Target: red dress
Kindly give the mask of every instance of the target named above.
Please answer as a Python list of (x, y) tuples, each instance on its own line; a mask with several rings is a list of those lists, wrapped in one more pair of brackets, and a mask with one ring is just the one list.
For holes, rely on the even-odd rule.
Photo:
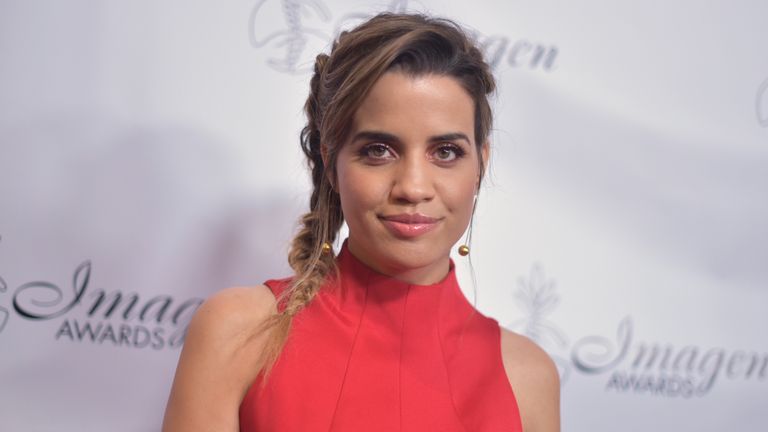
[[(263, 390), (259, 374), (240, 405), (240, 430), (246, 432), (289, 432), (338, 431), (375, 432), (522, 431), (517, 403), (503, 366), (500, 347), (500, 329), (496, 321), (477, 312), (460, 291), (452, 262), (446, 278), (435, 285), (412, 285), (375, 272), (357, 259), (348, 251), (345, 244), (337, 260), (341, 275), (338, 283), (325, 284), (312, 301), (294, 317), (288, 340)], [(266, 285), (277, 295), (288, 286), (289, 279), (267, 281)]]

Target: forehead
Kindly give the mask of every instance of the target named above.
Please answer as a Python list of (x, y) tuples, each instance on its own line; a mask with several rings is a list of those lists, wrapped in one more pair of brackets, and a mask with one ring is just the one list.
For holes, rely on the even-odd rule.
[(370, 130), (379, 130), (394, 134), (406, 139), (420, 140), (428, 135), (461, 132), (474, 139), (474, 103), (471, 97), (454, 77), (433, 74), (414, 76), (410, 76), (400, 72), (387, 72), (376, 82), (355, 113), (353, 125), (353, 131)]

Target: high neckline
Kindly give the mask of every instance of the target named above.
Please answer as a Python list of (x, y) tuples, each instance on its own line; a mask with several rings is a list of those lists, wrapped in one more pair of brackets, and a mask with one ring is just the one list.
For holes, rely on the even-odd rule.
[(438, 328), (455, 325), (461, 328), (466, 320), (477, 312), (464, 295), (458, 283), (455, 273), (455, 265), (451, 260), (448, 274), (439, 282), (425, 285), (409, 283), (378, 272), (367, 265), (352, 254), (345, 241), (337, 257), (338, 274), (340, 278), (324, 286), (319, 297), (320, 301), (337, 308), (341, 314), (351, 316), (361, 316), (366, 311), (378, 310), (380, 320), (393, 329), (402, 329), (402, 321), (406, 315), (418, 320), (420, 326), (434, 330), (434, 337), (441, 333)]
[[(289, 335), (265, 389), (254, 384), (240, 407), (241, 431), (295, 431), (318, 430), (340, 432), (366, 430), (374, 432), (438, 430), (454, 432), (502, 430), (521, 431), (516, 401), (503, 367), (500, 346), (500, 329), (496, 321), (481, 314), (467, 301), (456, 280), (454, 262), (450, 263), (448, 274), (438, 283), (427, 285), (411, 284), (377, 272), (355, 257), (344, 244), (336, 258), (339, 272), (327, 279), (311, 302), (294, 316)], [(267, 281), (266, 285), (277, 295), (290, 286), (291, 278)]]
[(344, 240), (342, 246), (337, 257), (337, 264), (340, 271), (344, 274), (348, 274), (356, 278), (364, 278), (370, 281), (387, 281), (391, 284), (398, 286), (416, 288), (430, 288), (439, 289), (440, 287), (459, 286), (455, 274), (455, 264), (453, 260), (449, 258), (449, 268), (448, 272), (440, 281), (430, 284), (422, 284), (412, 283), (397, 278), (393, 276), (384, 274), (372, 268), (354, 255), (349, 249), (348, 244), (348, 240)]

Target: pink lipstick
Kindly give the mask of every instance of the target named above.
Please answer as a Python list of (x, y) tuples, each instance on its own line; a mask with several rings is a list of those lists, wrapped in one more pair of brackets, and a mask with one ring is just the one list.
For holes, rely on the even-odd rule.
[(416, 213), (411, 214), (402, 214), (382, 216), (380, 218), (385, 226), (397, 237), (406, 238), (414, 238), (426, 233), (434, 229), (440, 221), (440, 219), (434, 218)]

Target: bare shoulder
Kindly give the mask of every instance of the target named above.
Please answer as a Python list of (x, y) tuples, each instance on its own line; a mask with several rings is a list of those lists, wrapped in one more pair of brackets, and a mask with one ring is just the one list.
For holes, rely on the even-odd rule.
[(276, 312), (276, 299), (268, 287), (260, 285), (252, 287), (233, 287), (218, 292), (205, 301), (197, 310), (189, 325), (187, 334), (178, 365), (167, 407), (163, 428), (165, 432), (205, 430), (237, 431), (239, 405), (245, 393), (258, 372), (254, 367), (267, 336), (256, 332), (263, 321)]
[(249, 287), (235, 287), (222, 290), (213, 295), (204, 302), (196, 312), (189, 326), (182, 354), (190, 353), (212, 356), (227, 353), (233, 358), (220, 360), (236, 360), (240, 354), (252, 352), (257, 347), (253, 346), (255, 332), (259, 325), (269, 316), (276, 312), (276, 300), (270, 289), (263, 285)]
[(535, 374), (538, 379), (545, 379), (549, 381), (556, 381), (559, 387), (559, 380), (557, 370), (554, 363), (546, 352), (535, 343), (528, 338), (524, 336), (501, 327), (501, 345), (503, 358), (506, 369), (516, 371), (521, 370), (528, 374)]
[[(190, 332), (197, 330), (202, 330), (200, 336), (227, 336), (222, 340), (217, 342), (228, 343), (236, 343), (241, 335), (249, 333), (253, 330), (253, 326), (259, 324), (263, 319), (276, 311), (276, 298), (266, 285), (258, 285), (251, 287), (233, 287), (219, 291), (205, 301), (199, 308), (190, 324)], [(190, 334), (188, 338), (196, 334)]]
[(558, 371), (554, 363), (547, 353), (531, 340), (524, 336), (505, 329), (501, 326), (501, 350), (504, 367), (516, 397), (520, 411), (523, 428), (526, 432), (556, 432), (560, 430), (560, 384)]

